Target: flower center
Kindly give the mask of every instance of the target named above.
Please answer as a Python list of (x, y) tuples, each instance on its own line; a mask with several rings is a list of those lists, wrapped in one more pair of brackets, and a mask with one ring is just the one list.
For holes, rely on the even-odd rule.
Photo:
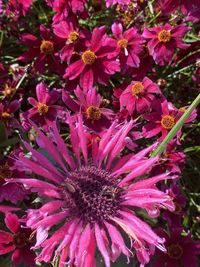
[(168, 115), (164, 115), (162, 118), (161, 123), (162, 127), (168, 130), (172, 129), (175, 124), (175, 120), (173, 116)]
[(115, 216), (119, 207), (120, 196), (123, 190), (116, 185), (116, 181), (109, 173), (102, 169), (89, 164), (88, 166), (82, 166), (78, 169), (73, 172), (72, 171), (61, 186), (63, 196), (66, 200), (67, 207), (74, 216), (80, 216), (84, 222), (90, 223), (99, 222), (103, 220), (109, 220), (110, 216)]
[(13, 237), (13, 241), (14, 245), (18, 248), (24, 248), (22, 247), (26, 246), (28, 238), (27, 237), (26, 233), (22, 232), (18, 231), (20, 232), (15, 233)]
[(117, 42), (120, 47), (125, 49), (126, 47), (127, 49), (128, 44), (128, 40), (126, 39), (119, 39), (121, 40), (117, 40), (119, 41)]
[(76, 42), (79, 37), (79, 33), (75, 31), (71, 32), (70, 32), (67, 39), (69, 43), (73, 43)]
[(84, 64), (89, 65), (91, 65), (95, 62), (96, 56), (94, 52), (90, 50), (86, 50), (82, 55), (82, 59), (84, 63)]
[(171, 39), (171, 35), (170, 31), (165, 30), (161, 30), (158, 34), (158, 38), (160, 42), (164, 42), (165, 43), (170, 41)]
[(6, 84), (4, 89), (3, 94), (5, 97), (9, 97), (13, 94), (14, 90), (15, 89)]
[(40, 115), (44, 115), (48, 112), (49, 108), (45, 103), (39, 103), (37, 107), (38, 111)]
[(167, 254), (168, 254), (170, 258), (178, 260), (179, 259), (180, 259), (183, 254), (183, 250), (181, 246), (178, 244), (174, 244), (170, 245), (167, 249)]
[(10, 169), (9, 165), (6, 163), (7, 164), (0, 165), (0, 178), (2, 179), (6, 179), (11, 177), (13, 173), (12, 172)]
[(10, 119), (11, 115), (10, 113), (6, 112), (2, 112), (1, 116), (3, 120), (6, 120)]
[(136, 83), (132, 85), (131, 89), (132, 93), (134, 96), (138, 96), (140, 94), (144, 91), (144, 87), (142, 83), (140, 82), (136, 82)]
[(182, 108), (179, 108), (179, 112), (180, 111), (184, 113), (188, 110), (184, 107), (180, 107)]
[(100, 120), (101, 118), (101, 111), (99, 107), (93, 106), (91, 106), (87, 108), (86, 111), (87, 118), (94, 121), (95, 120)]
[(45, 54), (48, 55), (48, 54), (52, 54), (54, 50), (54, 46), (53, 42), (45, 40), (42, 40), (40, 47), (40, 51)]

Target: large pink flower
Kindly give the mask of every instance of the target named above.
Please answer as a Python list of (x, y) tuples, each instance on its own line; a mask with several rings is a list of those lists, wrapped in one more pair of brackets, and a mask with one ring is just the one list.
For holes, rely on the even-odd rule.
[(146, 77), (141, 81), (143, 82), (135, 81), (131, 82), (131, 83), (120, 96), (120, 106), (121, 110), (125, 108), (127, 109), (130, 115), (131, 115), (135, 112), (140, 114), (145, 112), (149, 110), (152, 104), (152, 102), (155, 98), (155, 94), (159, 94), (161, 93), (159, 87), (148, 78)]
[(169, 24), (164, 24), (166, 25), (161, 25), (149, 29), (147, 28), (144, 29), (143, 35), (148, 41), (147, 45), (149, 50), (150, 55), (152, 55), (156, 63), (160, 65), (164, 65), (170, 63), (172, 59), (173, 54), (176, 48), (179, 48), (184, 49), (190, 46), (182, 41), (183, 38), (186, 33), (190, 30), (190, 27), (188, 27), (184, 24), (183, 24), (173, 27)]
[[(126, 137), (133, 125), (132, 121), (120, 126), (115, 121), (100, 139), (85, 132), (81, 117), (73, 124), (69, 116), (70, 143), (67, 147), (57, 130), (56, 123), (52, 126), (51, 133), (52, 140), (48, 137), (35, 126), (34, 127), (38, 134), (37, 141), (38, 145), (42, 147), (45, 153), (41, 153), (24, 141), (25, 148), (32, 153), (31, 159), (21, 154), (18, 161), (23, 166), (30, 169), (37, 177), (30, 179), (22, 178), (16, 180), (41, 196), (42, 204), (40, 208), (28, 210), (27, 226), (37, 231), (37, 241), (34, 248), (42, 249), (41, 253), (37, 256), (37, 260), (48, 262), (59, 256), (59, 266), (63, 267), (67, 264), (79, 267), (91, 267), (96, 266), (95, 253), (97, 248), (104, 259), (106, 267), (110, 267), (110, 261), (114, 262), (121, 253), (129, 257), (131, 254), (121, 235), (122, 230), (127, 234), (137, 252), (138, 259), (143, 265), (148, 262), (155, 246), (164, 251), (164, 239), (155, 234), (149, 225), (137, 216), (136, 209), (141, 208), (146, 210), (151, 217), (158, 217), (160, 208), (175, 210), (172, 200), (167, 193), (161, 191), (156, 187), (156, 183), (171, 178), (168, 173), (146, 178), (149, 171), (158, 161), (158, 157), (149, 159), (147, 155), (156, 146), (151, 146), (135, 155), (130, 154), (119, 157), (124, 147)], [(90, 147), (86, 146), (90, 138)]]
[(80, 56), (81, 58), (70, 65), (66, 70), (64, 77), (70, 79), (68, 80), (73, 80), (79, 76), (80, 76), (80, 84), (83, 89), (86, 90), (92, 87), (95, 82), (106, 85), (110, 76), (120, 70), (119, 63), (116, 59), (114, 54), (111, 58), (111, 54), (115, 51), (116, 47), (112, 39), (108, 37), (105, 33), (105, 26), (93, 29), (91, 40), (86, 42), (86, 50), (82, 52)]

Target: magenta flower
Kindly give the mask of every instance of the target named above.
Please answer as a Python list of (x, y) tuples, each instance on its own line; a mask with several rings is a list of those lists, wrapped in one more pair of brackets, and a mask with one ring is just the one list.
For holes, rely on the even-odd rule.
[(66, 70), (64, 77), (70, 79), (68, 80), (73, 80), (79, 76), (80, 76), (80, 83), (81, 87), (85, 90), (92, 88), (94, 82), (98, 82), (98, 83), (106, 85), (110, 76), (120, 70), (119, 63), (115, 58), (115, 55), (111, 56), (117, 47), (113, 44), (113, 40), (105, 34), (105, 26), (93, 29), (91, 40), (86, 43), (86, 50), (82, 52), (81, 57), (78, 61), (76, 61), (69, 66)]
[(79, 86), (78, 86), (74, 92), (77, 98), (77, 100), (72, 98), (69, 94), (69, 93), (63, 90), (62, 98), (67, 107), (78, 114), (81, 110), (81, 112), (83, 116), (84, 124), (90, 128), (100, 133), (103, 129), (104, 130), (110, 126), (112, 121), (114, 117), (114, 114), (112, 110), (107, 108), (102, 107), (103, 100), (100, 94), (98, 94), (96, 88), (89, 89), (87, 92), (82, 91)]
[(25, 45), (29, 47), (29, 49), (21, 55), (18, 59), (24, 62), (29, 62), (34, 60), (34, 69), (40, 73), (43, 73), (45, 70), (45, 64), (48, 64), (48, 67), (52, 72), (57, 73), (62, 73), (62, 68), (59, 57), (58, 52), (60, 49), (60, 39), (59, 39), (54, 36), (52, 36), (50, 30), (45, 27), (44, 25), (40, 25), (40, 33), (41, 37), (39, 38), (38, 38), (31, 34), (25, 33), (21, 36), (21, 42)]
[(158, 256), (152, 264), (151, 266), (154, 267), (162, 266), (169, 267), (178, 267), (182, 266), (187, 267), (198, 267), (198, 261), (197, 256), (200, 252), (200, 242), (199, 242), (192, 240), (190, 232), (187, 236), (183, 236), (181, 235), (182, 229), (180, 228), (170, 228), (171, 230), (170, 235), (163, 231), (159, 231), (161, 232), (159, 233), (164, 235), (166, 239), (166, 244), (167, 252), (166, 254), (162, 253), (161, 254), (159, 250), (156, 250), (156, 254), (154, 255)]
[(58, 91), (54, 90), (50, 91), (45, 83), (41, 82), (36, 87), (36, 91), (37, 101), (35, 98), (31, 97), (28, 98), (28, 102), (34, 107), (30, 109), (22, 114), (22, 118), (26, 120), (29, 119), (35, 122), (41, 126), (46, 127), (53, 122), (57, 118), (59, 113), (62, 109), (62, 107), (54, 104), (58, 101), (60, 94)]
[(127, 109), (130, 115), (133, 115), (135, 112), (140, 114), (145, 112), (149, 110), (152, 104), (152, 102), (155, 98), (155, 94), (159, 94), (161, 93), (159, 87), (148, 78), (146, 77), (141, 81), (143, 82), (135, 81), (131, 82), (131, 83), (120, 96), (120, 108), (121, 110), (125, 108)]
[(138, 34), (136, 29), (132, 27), (127, 30), (123, 32), (123, 28), (121, 23), (114, 23), (112, 26), (112, 31), (113, 35), (117, 42), (117, 46), (116, 55), (119, 55), (121, 65), (121, 69), (124, 70), (124, 68), (127, 68), (127, 66), (132, 67), (139, 67), (140, 62), (139, 55), (142, 50), (142, 48), (143, 38)]
[(186, 48), (190, 46), (182, 41), (182, 39), (186, 33), (190, 30), (190, 27), (188, 27), (184, 24), (183, 24), (173, 27), (169, 24), (164, 24), (166, 25), (161, 25), (149, 29), (145, 28), (142, 36), (148, 40), (147, 46), (149, 50), (150, 55), (152, 55), (156, 63), (160, 65), (164, 65), (170, 63), (175, 50), (177, 48), (185, 49)]
[(37, 241), (34, 248), (42, 249), (36, 260), (48, 262), (59, 256), (59, 266), (63, 267), (67, 264), (78, 267), (95, 266), (95, 250), (99, 250), (104, 259), (106, 267), (110, 267), (110, 261), (114, 262), (121, 253), (129, 257), (131, 252), (127, 247), (120, 232), (124, 231), (132, 241), (132, 245), (136, 249), (139, 260), (143, 264), (148, 262), (154, 246), (164, 251), (164, 239), (159, 237), (144, 221), (139, 218), (135, 212), (135, 207), (145, 209), (152, 218), (158, 216), (160, 208), (175, 210), (172, 200), (167, 193), (161, 191), (156, 187), (156, 183), (163, 180), (173, 178), (167, 173), (139, 180), (138, 177), (146, 177), (149, 171), (158, 161), (158, 157), (148, 159), (147, 155), (155, 146), (143, 150), (135, 155), (131, 154), (120, 157), (120, 154), (124, 147), (127, 134), (132, 128), (133, 122), (126, 123), (120, 127), (115, 121), (100, 139), (93, 136), (88, 150), (87, 143), (90, 138), (89, 133), (85, 132), (81, 117), (79, 115), (77, 123), (73, 123), (68, 116), (71, 143), (67, 147), (59, 134), (56, 123), (52, 126), (51, 133), (52, 140), (46, 136), (34, 125), (38, 135), (37, 142), (49, 156), (48, 158), (24, 141), (25, 148), (32, 153), (31, 159), (21, 154), (18, 159), (19, 163), (32, 171), (39, 178), (25, 179), (14, 179), (41, 196), (42, 204), (41, 208), (28, 210), (27, 226), (37, 231)]
[(20, 223), (19, 219), (15, 214), (7, 213), (5, 217), (5, 224), (10, 231), (11, 232), (6, 232), (2, 230), (0, 230), (0, 255), (4, 255), (8, 253), (12, 252), (12, 257), (13, 267), (19, 266), (19, 264), (26, 264), (26, 266), (34, 267), (35, 266), (35, 262), (34, 260), (35, 256), (36, 256), (34, 252), (30, 249), (33, 242), (31, 239), (31, 230), (26, 228), (22, 228), (22, 226)]
[(112, 5), (119, 4), (123, 6), (123, 5), (127, 5), (132, 1), (130, 0), (106, 0), (106, 6), (109, 7)]

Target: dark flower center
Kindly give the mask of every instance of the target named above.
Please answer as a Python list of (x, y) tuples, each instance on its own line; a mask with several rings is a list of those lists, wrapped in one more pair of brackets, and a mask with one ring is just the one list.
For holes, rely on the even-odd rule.
[(48, 112), (49, 108), (45, 103), (39, 103), (37, 107), (38, 111), (40, 115), (44, 115)]
[(75, 31), (71, 32), (70, 32), (67, 39), (69, 43), (73, 43), (76, 42), (79, 37), (79, 33)]
[(87, 51), (83, 52), (82, 57), (81, 57), (83, 62), (85, 63), (83, 64), (90, 65), (91, 65), (95, 62), (96, 56), (94, 52), (90, 50), (85, 50)]
[(167, 254), (168, 254), (170, 258), (178, 260), (179, 259), (180, 259), (183, 254), (183, 248), (178, 244), (171, 244), (167, 249)]
[(131, 89), (132, 93), (134, 96), (138, 96), (140, 94), (144, 91), (144, 87), (142, 83), (140, 82), (136, 82), (136, 83), (132, 85)]
[(170, 31), (165, 30), (161, 30), (158, 34), (158, 38), (160, 42), (165, 42), (165, 43), (170, 41), (171, 39), (171, 35)]
[(107, 172), (100, 168), (90, 165), (88, 166), (82, 166), (77, 170), (73, 172), (72, 171), (65, 181), (61, 186), (64, 197), (66, 200), (67, 208), (70, 209), (72, 215), (81, 218), (84, 222), (91, 223), (100, 222), (104, 220), (109, 220), (110, 216), (116, 216), (119, 205), (120, 197), (123, 190), (116, 185), (116, 180)]
[(121, 40), (117, 40), (119, 41), (117, 42), (120, 47), (125, 49), (126, 47), (127, 49), (128, 44), (128, 40), (126, 39), (119, 39)]
[(11, 171), (9, 166), (6, 162), (6, 164), (0, 165), (0, 178), (2, 179), (6, 179), (11, 177), (12, 175), (12, 171)]
[(168, 130), (172, 129), (175, 124), (175, 120), (173, 116), (168, 115), (164, 115), (161, 120), (161, 123), (162, 127)]
[(13, 237), (13, 241), (14, 245), (18, 248), (24, 248), (22, 247), (26, 246), (28, 239), (28, 238), (26, 234), (27, 233), (22, 232), (18, 231), (20, 232), (15, 233)]
[(48, 54), (52, 54), (54, 50), (54, 46), (53, 42), (45, 40), (42, 40), (40, 47), (40, 51), (45, 54), (48, 55)]
[(87, 108), (86, 111), (87, 118), (94, 121), (95, 120), (100, 120), (101, 118), (101, 111), (99, 107), (93, 106), (91, 106)]

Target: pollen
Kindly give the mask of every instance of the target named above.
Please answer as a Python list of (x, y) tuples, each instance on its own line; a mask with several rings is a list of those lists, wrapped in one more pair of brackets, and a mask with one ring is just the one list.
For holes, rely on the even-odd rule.
[(3, 120), (6, 120), (10, 119), (11, 115), (10, 113), (6, 112), (2, 112), (1, 116)]
[(84, 64), (88, 65), (92, 65), (95, 61), (96, 60), (96, 56), (94, 52), (90, 50), (86, 50), (82, 55), (82, 58), (81, 56), (83, 63), (84, 61)]
[(128, 40), (126, 39), (121, 39), (117, 42), (120, 47), (125, 49), (126, 47), (127, 49), (128, 44)]
[(173, 116), (168, 115), (164, 115), (162, 118), (161, 123), (162, 127), (168, 130), (172, 129), (175, 124), (175, 120)]
[(158, 38), (160, 42), (164, 42), (165, 43), (170, 41), (171, 39), (171, 35), (170, 31), (165, 30), (161, 30), (158, 34)]
[(3, 95), (6, 97), (11, 97), (14, 91), (14, 88), (11, 87), (7, 84), (6, 83), (4, 90), (3, 91)]
[(183, 250), (181, 246), (178, 244), (171, 244), (167, 249), (167, 254), (168, 254), (170, 258), (175, 259), (177, 260), (181, 258), (183, 254)]
[(54, 50), (54, 46), (53, 42), (46, 40), (42, 40), (40, 47), (40, 51), (45, 54), (48, 55), (48, 54), (52, 54)]
[(71, 32), (70, 32), (68, 36), (67, 40), (69, 43), (73, 43), (77, 41), (79, 37), (79, 33), (75, 31)]
[(179, 111), (184, 113), (188, 110), (184, 107), (180, 107), (182, 108), (179, 108)]
[(7, 164), (0, 165), (0, 178), (2, 179), (6, 179), (11, 178), (12, 174), (13, 174), (11, 170), (10, 169), (9, 165), (6, 163)]
[(140, 82), (136, 82), (136, 83), (132, 85), (131, 90), (133, 95), (136, 96), (140, 95), (144, 90), (144, 87), (142, 83)]
[(99, 107), (93, 106), (91, 106), (87, 108), (86, 111), (87, 118), (93, 121), (96, 121), (101, 119), (101, 111)]
[(40, 115), (44, 115), (48, 112), (49, 108), (45, 103), (39, 103), (37, 107), (38, 111)]

